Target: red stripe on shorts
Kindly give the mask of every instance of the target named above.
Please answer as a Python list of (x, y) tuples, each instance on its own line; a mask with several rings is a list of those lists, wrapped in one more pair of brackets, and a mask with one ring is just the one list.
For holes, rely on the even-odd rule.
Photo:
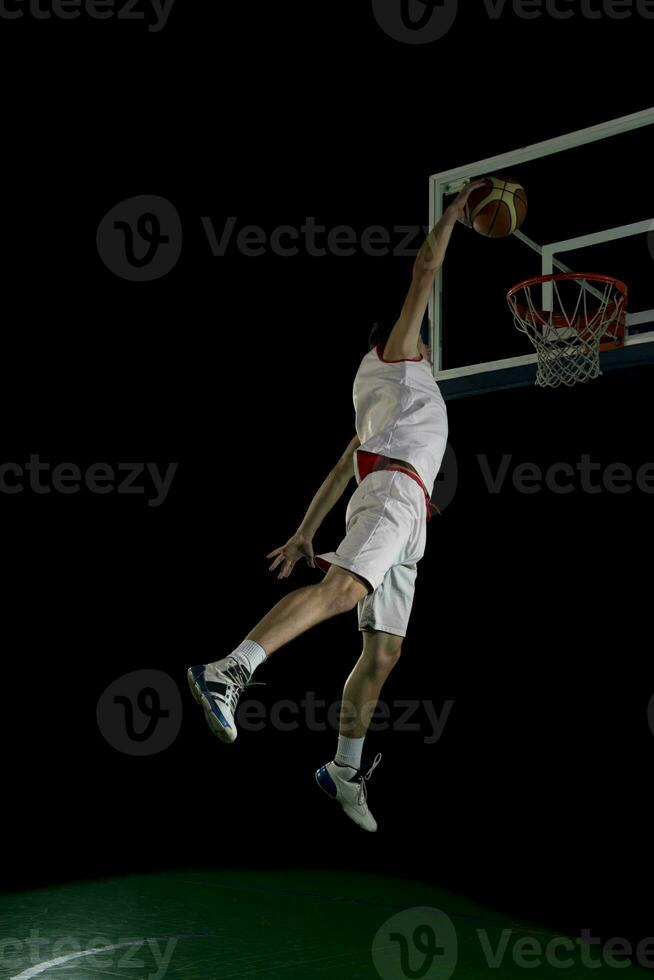
[(357, 465), (361, 481), (372, 472), (380, 470), (394, 470), (402, 472), (418, 483), (424, 493), (427, 511), (425, 520), (430, 521), (434, 513), (440, 514), (440, 510), (431, 500), (423, 482), (417, 474), (396, 464), (391, 463), (388, 457), (362, 450), (357, 450)]

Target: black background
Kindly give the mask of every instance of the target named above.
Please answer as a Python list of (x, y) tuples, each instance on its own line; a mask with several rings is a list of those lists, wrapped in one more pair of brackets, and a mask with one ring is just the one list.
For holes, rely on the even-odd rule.
[[(525, 389), (450, 403), (451, 438), (460, 469), (453, 504), (431, 525), (406, 649), (384, 695), (454, 703), (443, 739), (428, 747), (419, 733), (371, 735), (368, 750), (385, 754), (372, 786), (380, 834), (364, 836), (316, 796), (312, 769), (333, 756), (334, 733), (248, 733), (230, 750), (214, 743), (185, 690), (185, 668), (229, 652), (294, 582), (280, 583), (267, 572), (266, 554), (292, 534), (317, 487), (354, 433), (351, 386), (373, 319), (397, 312), (409, 282), (409, 258), (210, 255), (200, 217), (273, 228), (313, 218), (328, 226), (425, 224), (428, 174), (647, 107), (651, 102), (651, 21), (586, 18), (523, 20), (510, 11), (491, 21), (480, 4), (465, 8), (446, 37), (430, 45), (401, 45), (382, 32), (368, 4), (178, 5), (163, 32), (153, 33), (141, 22), (0, 20), (4, 101), (4, 311), (2, 337), (2, 460), (107, 463), (146, 461), (180, 464), (165, 504), (151, 509), (142, 495), (0, 494), (3, 535), (5, 881), (9, 888), (85, 875), (199, 863), (361, 868), (431, 880), (527, 916), (639, 938), (652, 932), (640, 887), (651, 875), (651, 766), (654, 743), (646, 712), (653, 689), (649, 659), (650, 497), (636, 490), (623, 495), (487, 493), (475, 456), (548, 464), (581, 459), (638, 466), (651, 460), (651, 369), (618, 373), (582, 390), (548, 393)], [(94, 244), (98, 223), (116, 203), (139, 194), (158, 194), (175, 204), (184, 225), (183, 255), (171, 274), (153, 283), (130, 283), (108, 271)], [(145, 667), (167, 671), (180, 687), (185, 705), (181, 734), (165, 753), (132, 759), (109, 746), (96, 725), (96, 702), (120, 675)], [(354, 613), (300, 637), (261, 671), (264, 702), (316, 694), (335, 701), (360, 647)], [(344, 504), (328, 517), (315, 545), (331, 549), (342, 535)], [(296, 584), (316, 582), (316, 573), (297, 567)]]

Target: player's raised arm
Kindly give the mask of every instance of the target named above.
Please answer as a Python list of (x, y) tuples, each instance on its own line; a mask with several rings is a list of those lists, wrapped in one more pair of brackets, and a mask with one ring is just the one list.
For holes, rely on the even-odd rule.
[(385, 360), (399, 360), (405, 358), (415, 358), (418, 353), (418, 341), (423, 320), (429, 301), (435, 277), (443, 262), (453, 229), (457, 221), (468, 224), (465, 209), (468, 198), (472, 191), (484, 185), (487, 181), (480, 180), (469, 183), (448, 207), (439, 221), (432, 229), (422, 246), (414, 263), (412, 281), (398, 320), (392, 330), (385, 347), (384, 356)]

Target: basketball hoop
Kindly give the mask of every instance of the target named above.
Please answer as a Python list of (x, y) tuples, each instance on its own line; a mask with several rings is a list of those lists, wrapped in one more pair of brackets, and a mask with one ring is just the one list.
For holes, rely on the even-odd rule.
[[(507, 301), (512, 312), (517, 329), (526, 334), (535, 348), (538, 359), (537, 386), (555, 387), (563, 383), (569, 386), (594, 379), (600, 375), (600, 352), (624, 346), (628, 289), (624, 283), (611, 277), (592, 273), (566, 273), (532, 278), (516, 285), (507, 293)], [(532, 299), (532, 290), (536, 291), (539, 286), (542, 290), (542, 302), (538, 304)]]

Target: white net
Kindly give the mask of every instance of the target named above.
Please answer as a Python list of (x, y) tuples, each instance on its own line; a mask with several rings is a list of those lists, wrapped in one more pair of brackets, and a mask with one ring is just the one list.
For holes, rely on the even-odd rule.
[[(517, 328), (528, 336), (537, 353), (538, 365), (536, 384), (542, 387), (555, 387), (561, 384), (569, 386), (594, 379), (601, 374), (600, 361), (600, 348), (617, 347), (623, 343), (627, 293), (624, 283), (603, 276), (586, 274), (566, 274), (531, 280), (512, 289), (507, 298)], [(542, 302), (537, 306), (531, 291), (538, 295), (542, 289)]]

